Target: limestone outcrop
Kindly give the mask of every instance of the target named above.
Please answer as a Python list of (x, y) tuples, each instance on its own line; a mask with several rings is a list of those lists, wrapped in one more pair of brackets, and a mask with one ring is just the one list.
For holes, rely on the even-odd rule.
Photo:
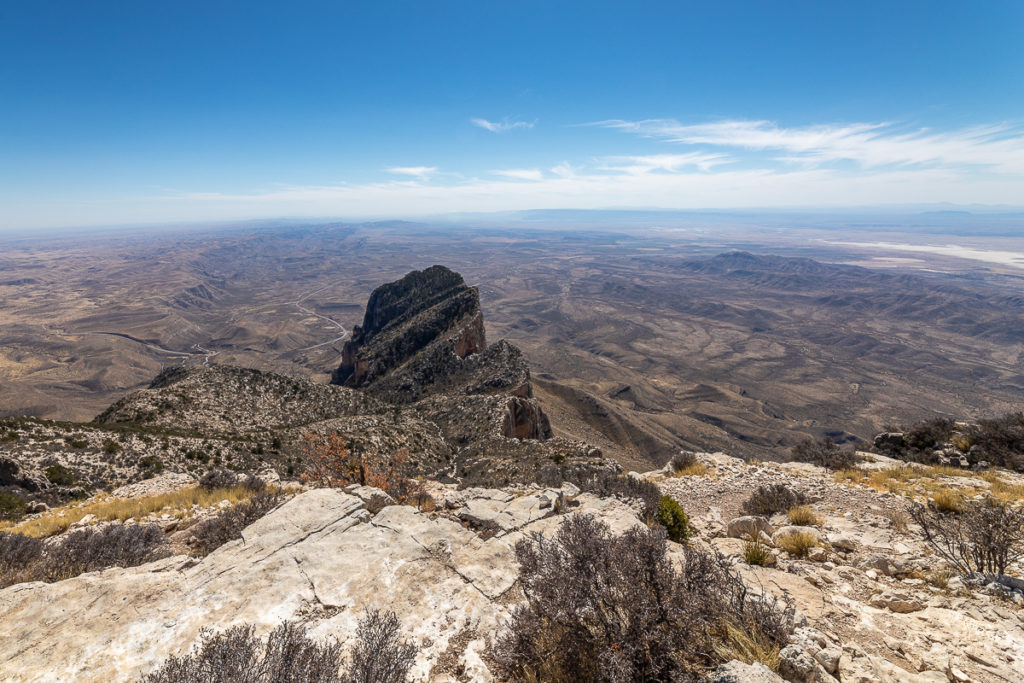
[[(328, 488), (303, 492), (243, 531), (243, 539), (228, 543), (201, 560), (180, 555), (130, 569), (110, 569), (51, 584), (19, 583), (0, 592), (0, 678), (6, 681), (76, 681), (80, 683), (132, 680), (156, 668), (168, 655), (186, 653), (204, 628), (252, 623), (264, 634), (286, 619), (304, 623), (314, 637), (350, 641), (363, 608), (378, 607), (395, 611), (420, 651), (412, 674), (414, 680), (445, 680), (446, 666), (461, 671), (469, 680), (485, 681), (491, 678), (481, 654), (517, 600), (513, 594), (517, 571), (512, 549), (517, 540), (532, 532), (551, 533), (564, 518), (543, 502), (563, 493), (558, 490), (538, 490), (521, 496), (489, 489), (452, 490), (450, 502), (440, 493), (441, 508), (458, 505), (455, 514), (422, 513), (409, 506), (388, 505), (373, 516), (359, 497)], [(571, 514), (597, 514), (618, 533), (642, 522), (624, 502), (580, 494)], [(487, 535), (473, 532), (472, 524), (489, 520)]]

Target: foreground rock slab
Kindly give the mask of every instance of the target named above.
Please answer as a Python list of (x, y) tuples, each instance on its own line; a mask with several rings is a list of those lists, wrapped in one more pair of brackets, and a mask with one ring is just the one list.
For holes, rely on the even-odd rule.
[[(391, 505), (372, 516), (361, 499), (336, 490), (322, 489), (302, 493), (245, 530), (242, 539), (227, 544), (201, 560), (181, 555), (131, 569), (111, 569), (52, 584), (21, 583), (0, 592), (0, 679), (7, 681), (55, 681), (100, 682), (132, 680), (155, 669), (168, 655), (187, 653), (206, 626), (219, 629), (250, 622), (263, 634), (285, 620), (304, 621), (313, 637), (332, 637), (344, 644), (352, 638), (363, 609), (373, 607), (394, 610), (420, 651), (413, 673), (414, 680), (443, 680), (445, 672), (436, 670), (442, 654), (455, 647), (458, 667), (473, 681), (492, 678), (481, 658), (486, 636), (493, 636), (517, 599), (505, 599), (515, 583), (514, 543), (526, 533), (554, 531), (562, 518), (540, 510), (539, 495), (522, 496), (503, 502), (491, 500), (495, 507), (508, 506), (522, 525), (486, 539), (451, 518), (419, 512), (408, 506)], [(624, 503), (583, 494), (572, 514), (595, 512), (619, 532), (641, 522)]]

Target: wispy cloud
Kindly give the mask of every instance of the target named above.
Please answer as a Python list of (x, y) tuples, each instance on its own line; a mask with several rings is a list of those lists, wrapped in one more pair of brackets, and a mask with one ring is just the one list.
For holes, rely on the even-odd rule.
[(535, 181), (541, 181), (544, 177), (542, 171), (535, 169), (500, 169), (491, 171), (492, 174), (507, 178), (520, 180)]
[(412, 167), (392, 167), (385, 170), (390, 173), (400, 175), (411, 176), (424, 181), (437, 172), (437, 167), (414, 166)]
[(502, 133), (517, 129), (532, 129), (535, 125), (537, 121), (531, 122), (510, 120), (507, 116), (500, 121), (492, 121), (482, 118), (472, 118), (471, 123), (476, 126), (494, 133)]
[[(521, 148), (506, 168), (493, 161), (476, 168), (500, 168), (485, 171), (433, 166), (409, 166), (386, 168), (392, 177), (387, 181), (271, 187), (239, 192), (204, 191), (139, 199), (138, 206), (160, 207), (160, 215), (177, 219), (264, 215), (390, 217), (413, 217), (439, 213), (554, 208), (660, 207), (665, 209), (769, 207), (843, 207), (947, 203), (1021, 206), (1024, 183), (1024, 130), (1006, 123), (945, 130), (923, 129), (882, 122), (787, 127), (761, 120), (734, 120), (695, 124), (663, 119), (605, 121), (597, 125), (648, 138), (642, 141), (618, 138), (614, 155), (597, 148), (551, 166), (550, 149), (539, 149), (534, 160)], [(86, 216), (89, 211), (110, 215), (109, 206), (63, 205), (49, 209), (57, 222), (64, 215)], [(496, 132), (517, 126), (508, 121), (493, 125)], [(637, 147), (633, 154), (620, 152), (624, 141)], [(140, 208), (124, 204), (125, 220)]]
[(617, 156), (605, 157), (599, 169), (634, 174), (643, 174), (658, 171), (670, 173), (676, 173), (688, 168), (696, 168), (702, 171), (709, 171), (713, 167), (724, 163), (728, 163), (729, 159), (725, 154), (715, 153), (695, 153), (685, 154), (665, 154), (638, 156)]
[(1006, 172), (1024, 172), (1024, 128), (1007, 124), (978, 126), (942, 131), (920, 128), (910, 130), (889, 122), (784, 127), (764, 120), (730, 120), (700, 124), (685, 124), (672, 119), (650, 119), (637, 121), (615, 120), (595, 124), (680, 144), (780, 152), (777, 161), (817, 164), (839, 161), (852, 161), (867, 169), (889, 165), (978, 166)]

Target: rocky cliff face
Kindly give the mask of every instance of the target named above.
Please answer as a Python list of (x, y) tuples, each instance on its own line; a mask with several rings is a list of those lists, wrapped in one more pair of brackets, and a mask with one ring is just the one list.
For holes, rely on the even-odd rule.
[(414, 271), (397, 281), (380, 286), (370, 296), (362, 325), (354, 328), (351, 339), (344, 345), (342, 362), (332, 378), (333, 383), (353, 387), (367, 387), (386, 375), (394, 373), (412, 359), (438, 346), (460, 358), (484, 351), (486, 343), (478, 291), (466, 285), (461, 275), (441, 266), (433, 266), (422, 271)]

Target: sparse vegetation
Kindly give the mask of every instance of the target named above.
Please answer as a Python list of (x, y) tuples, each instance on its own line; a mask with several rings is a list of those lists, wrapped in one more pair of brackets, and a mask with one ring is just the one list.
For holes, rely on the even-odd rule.
[(707, 465), (697, 460), (696, 455), (688, 451), (681, 451), (670, 459), (668, 469), (672, 476), (678, 477), (689, 476), (701, 476), (707, 473), (708, 470)]
[(6, 530), (37, 537), (46, 537), (63, 532), (89, 514), (94, 515), (97, 522), (112, 521), (141, 520), (153, 513), (167, 513), (178, 519), (191, 517), (193, 506), (210, 507), (225, 499), (233, 505), (246, 500), (254, 494), (253, 490), (244, 487), (210, 490), (194, 487), (159, 495), (129, 499), (111, 498), (101, 499), (86, 503), (51, 509), (37, 519), (23, 521), (19, 524), (6, 524)]
[(132, 567), (170, 554), (163, 531), (155, 525), (120, 525), (114, 524), (98, 529), (85, 529), (74, 531), (50, 543), (20, 534), (0, 532), (0, 587), (20, 582), (38, 580), (51, 582), (70, 578), (83, 573), (115, 566)]
[(44, 472), (47, 479), (53, 484), (61, 486), (70, 486), (74, 484), (76, 480), (75, 473), (67, 467), (57, 464), (46, 468)]
[(963, 436), (971, 446), (970, 458), (972, 463), (983, 459), (991, 464), (1019, 471), (1024, 471), (1024, 412), (1008, 413), (996, 418), (979, 420), (977, 424), (967, 427)]
[(797, 526), (809, 526), (807, 527), (821, 526), (824, 521), (809, 505), (798, 505), (788, 510), (787, 514), (790, 524)]
[(744, 542), (744, 560), (746, 564), (756, 566), (769, 566), (771, 559), (771, 553), (768, 547), (758, 539), (753, 539)]
[(818, 537), (813, 532), (799, 532), (783, 536), (777, 541), (777, 545), (791, 555), (800, 558), (807, 557), (810, 550), (819, 544)]
[(271, 632), (265, 644), (256, 634), (253, 626), (237, 626), (221, 632), (204, 631), (200, 643), (187, 655), (169, 658), (160, 668), (143, 679), (144, 683), (343, 683), (340, 675), (341, 647), (335, 643), (320, 644), (308, 638), (303, 627), (286, 621)]
[(964, 499), (962, 495), (948, 488), (941, 488), (934, 491), (931, 502), (932, 507), (939, 512), (948, 513), (958, 513), (962, 511), (964, 506)]
[(978, 572), (1003, 575), (1008, 566), (1019, 558), (1024, 550), (1024, 512), (989, 496), (983, 500), (964, 503), (959, 513), (951, 513), (920, 505), (913, 506), (910, 513), (913, 519), (920, 527), (925, 540), (934, 551), (963, 574)]
[(143, 683), (405, 683), (416, 655), (416, 647), (401, 636), (400, 624), (394, 613), (370, 609), (359, 622), (356, 639), (346, 670), (342, 670), (342, 648), (334, 641), (320, 643), (311, 639), (302, 625), (294, 622), (284, 622), (270, 633), (265, 641), (256, 635), (253, 625), (240, 625), (218, 633), (208, 630), (202, 633), (200, 641), (189, 654), (169, 658), (160, 668), (143, 679)]
[(810, 463), (833, 470), (840, 470), (857, 465), (857, 456), (851, 447), (840, 447), (828, 436), (820, 440), (806, 439), (791, 449), (791, 456), (794, 461)]
[(400, 622), (394, 613), (374, 609), (367, 611), (359, 623), (358, 639), (351, 654), (348, 674), (343, 677), (344, 683), (404, 683), (414, 662), (417, 652), (414, 645), (402, 637)]
[[(622, 536), (613, 536), (605, 523), (588, 516), (568, 516), (552, 539), (537, 535), (517, 543), (515, 551), (520, 567), (520, 580), (527, 603), (514, 611), (508, 631), (500, 638), (492, 652), (500, 672), (512, 680), (557, 681), (637, 681), (680, 680), (734, 656), (753, 658), (777, 667), (777, 654), (792, 632), (793, 610), (775, 600), (753, 596), (723, 558), (686, 546), (683, 572), (678, 572), (666, 554), (665, 532), (635, 527)], [(760, 644), (754, 648), (740, 647), (740, 641)]]
[(218, 513), (214, 516), (200, 521), (191, 529), (190, 547), (199, 554), (206, 555), (228, 542), (241, 537), (242, 532), (245, 528), (271, 511), (281, 503), (282, 497), (278, 491), (263, 490), (257, 492), (245, 501)]
[(665, 527), (669, 539), (676, 542), (684, 542), (694, 533), (686, 513), (678, 502), (670, 496), (663, 496), (658, 506), (656, 519), (658, 523)]
[(760, 485), (757, 490), (744, 503), (742, 507), (743, 512), (748, 515), (769, 516), (779, 513), (784, 513), (794, 507), (804, 504), (805, 500), (804, 495), (782, 484)]
[(25, 512), (27, 508), (27, 504), (21, 497), (16, 494), (10, 493), (0, 493), (0, 520), (15, 520), (21, 517)]

